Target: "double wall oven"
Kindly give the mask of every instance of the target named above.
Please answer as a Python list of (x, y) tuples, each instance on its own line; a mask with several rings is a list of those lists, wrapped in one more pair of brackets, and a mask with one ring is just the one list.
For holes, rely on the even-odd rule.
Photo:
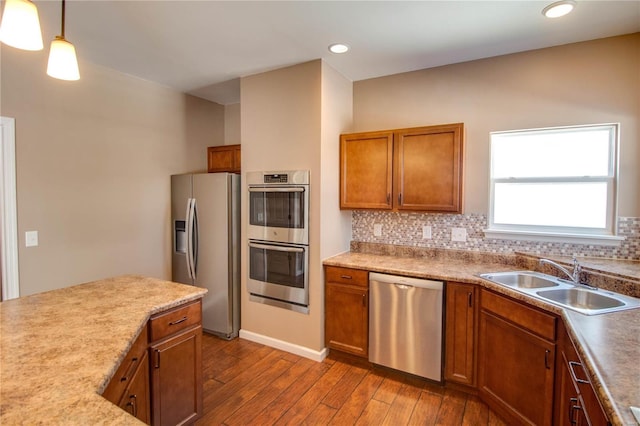
[(281, 172), (247, 172), (249, 224), (247, 228), (248, 242), (249, 275), (247, 285), (251, 300), (308, 314), (309, 296), (308, 286), (309, 252), (309, 171), (283, 171)]

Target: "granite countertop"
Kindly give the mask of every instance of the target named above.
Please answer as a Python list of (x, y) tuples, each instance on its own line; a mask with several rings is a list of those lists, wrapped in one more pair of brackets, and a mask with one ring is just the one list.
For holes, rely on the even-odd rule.
[(81, 424), (86, 425), (143, 424), (123, 410), (100, 396), (122, 360), (151, 315), (203, 297), (206, 289), (140, 276), (127, 275), (32, 295), (0, 303), (0, 424)]
[[(458, 252), (456, 256), (407, 256), (358, 252), (348, 252), (324, 260), (323, 265), (354, 268), (377, 272), (476, 284), (557, 314), (563, 319), (583, 361), (596, 391), (613, 425), (637, 425), (629, 406), (640, 407), (640, 309), (588, 316), (561, 308), (478, 277), (482, 273), (497, 272), (513, 270), (531, 269), (538, 263), (531, 255), (500, 255)], [(625, 263), (622, 269), (617, 266), (615, 271), (606, 271), (606, 261), (588, 263), (596, 273), (603, 267), (605, 276), (612, 272), (616, 279), (625, 278), (623, 289), (631, 288), (635, 293), (638, 276), (633, 276), (638, 264)]]

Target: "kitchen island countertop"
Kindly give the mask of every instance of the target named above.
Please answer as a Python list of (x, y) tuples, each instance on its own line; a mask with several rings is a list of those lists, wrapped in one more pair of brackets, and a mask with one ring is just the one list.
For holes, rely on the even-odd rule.
[(84, 425), (143, 424), (101, 396), (123, 358), (151, 315), (203, 297), (206, 289), (141, 276), (127, 275), (36, 294), (0, 303), (0, 424), (80, 424)]
[(459, 259), (452, 256), (432, 257), (412, 257), (356, 252), (347, 252), (324, 260), (323, 265), (362, 269), (374, 272), (385, 273), (476, 284), (557, 314), (563, 319), (589, 374), (597, 394), (609, 418), (613, 425), (637, 425), (629, 406), (640, 406), (640, 309), (636, 309), (589, 316), (567, 310), (500, 285), (480, 278), (478, 274), (522, 269), (516, 256), (483, 256), (478, 254), (468, 255), (464, 254)]

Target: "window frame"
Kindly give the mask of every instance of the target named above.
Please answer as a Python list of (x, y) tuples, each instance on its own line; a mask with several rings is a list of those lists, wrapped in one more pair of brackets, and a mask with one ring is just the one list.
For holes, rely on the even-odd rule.
[[(617, 236), (618, 180), (620, 123), (604, 123), (600, 124), (579, 125), (556, 127), (490, 132), (489, 149), (489, 204), (488, 229), (484, 230), (485, 236), (490, 238), (559, 242), (585, 244), (618, 245), (624, 238)], [(567, 132), (573, 129), (578, 130), (585, 129), (599, 130), (606, 129), (609, 133), (609, 164), (607, 176), (523, 177), (493, 178), (494, 135), (524, 135)], [(606, 224), (604, 228), (596, 228), (561, 226), (525, 225), (495, 223), (495, 196), (496, 184), (507, 183), (525, 184), (532, 183), (583, 183), (604, 182), (607, 186)]]

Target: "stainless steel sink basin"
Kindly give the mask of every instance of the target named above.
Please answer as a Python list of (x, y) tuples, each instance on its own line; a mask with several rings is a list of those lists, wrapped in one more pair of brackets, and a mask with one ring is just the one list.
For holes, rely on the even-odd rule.
[(480, 275), (481, 277), (510, 287), (519, 288), (534, 289), (551, 287), (555, 287), (559, 285), (558, 280), (554, 277), (531, 271), (516, 271), (512, 272), (507, 272), (484, 274)]
[(588, 315), (602, 314), (629, 309), (640, 308), (640, 298), (632, 297), (601, 289), (594, 289), (549, 275), (533, 271), (510, 271), (506, 272), (488, 273), (479, 275), (480, 277), (529, 296), (539, 300), (553, 304)]
[(568, 306), (575, 308), (593, 310), (599, 310), (625, 306), (625, 303), (617, 298), (604, 295), (595, 291), (577, 288), (571, 288), (569, 289), (561, 289), (538, 291), (537, 294), (541, 297)]

